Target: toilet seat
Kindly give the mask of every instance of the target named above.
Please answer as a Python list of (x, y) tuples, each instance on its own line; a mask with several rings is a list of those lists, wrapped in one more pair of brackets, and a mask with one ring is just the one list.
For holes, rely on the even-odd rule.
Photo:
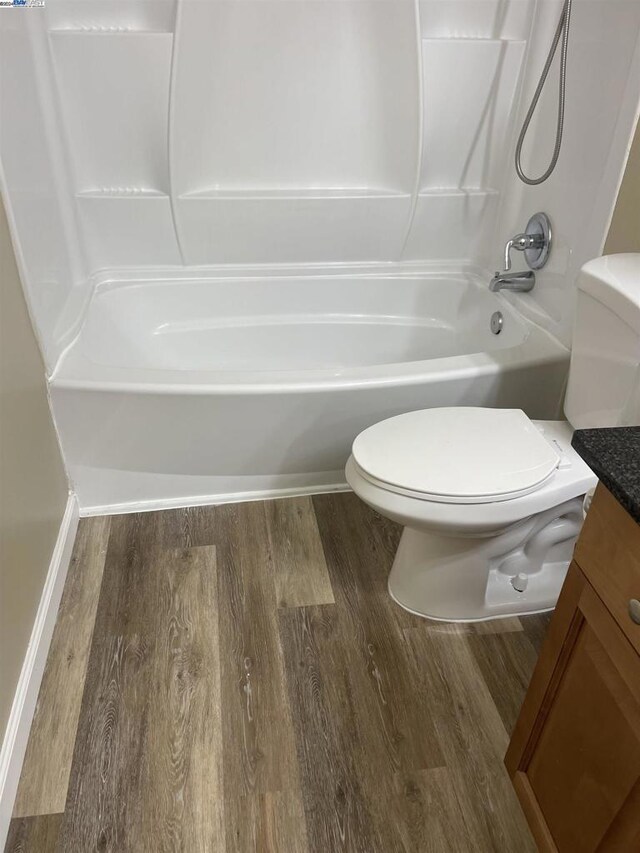
[(540, 429), (519, 409), (501, 409), (453, 407), (422, 410), (399, 415), (376, 424), (362, 432), (353, 443), (352, 455), (360, 474), (375, 486), (405, 496), (438, 503), (459, 504), (480, 504), (514, 500), (540, 489), (553, 478), (562, 460), (557, 447), (545, 438)]
[(534, 425), (559, 451), (562, 461), (556, 470), (539, 487), (520, 497), (489, 502), (455, 503), (429, 499), (424, 493), (405, 493), (381, 481), (377, 482), (360, 467), (352, 455), (346, 466), (347, 481), (359, 497), (380, 513), (402, 525), (432, 530), (448, 536), (472, 535), (477, 536), (491, 535), (536, 513), (543, 512), (585, 493), (597, 484), (597, 478), (571, 445), (573, 429), (567, 421), (535, 421)]

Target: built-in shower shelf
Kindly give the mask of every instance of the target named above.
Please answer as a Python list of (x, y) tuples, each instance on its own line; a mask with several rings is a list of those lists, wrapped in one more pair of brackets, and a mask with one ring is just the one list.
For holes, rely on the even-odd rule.
[(51, 29), (49, 31), (50, 36), (55, 39), (75, 38), (79, 40), (83, 38), (92, 39), (96, 37), (111, 37), (115, 38), (119, 37), (158, 38), (173, 39), (173, 33), (171, 30), (146, 28), (143, 29), (119, 27), (99, 27), (88, 26), (84, 27), (75, 27)]
[(357, 187), (318, 188), (300, 187), (285, 187), (281, 188), (222, 188), (206, 189), (179, 194), (180, 200), (289, 200), (306, 199), (313, 200), (338, 199), (407, 198), (411, 193), (407, 190), (385, 188)]
[(517, 43), (525, 44), (526, 43), (523, 39), (497, 38), (490, 36), (465, 36), (461, 35), (448, 37), (442, 36), (422, 36), (422, 43), (428, 42), (456, 44), (465, 43), (473, 43), (473, 42), (502, 44)]
[(419, 192), (419, 198), (455, 197), (496, 196), (499, 194), (499, 190), (491, 187), (467, 187), (445, 187), (441, 188), (430, 188), (424, 189)]
[(175, 24), (176, 0), (107, 0), (52, 0), (47, 6), (47, 21), (50, 32), (102, 33), (107, 34), (158, 32), (168, 33), (172, 32)]
[(130, 187), (107, 187), (81, 191), (76, 194), (78, 198), (90, 198), (94, 199), (107, 198), (111, 199), (118, 198), (134, 199), (137, 198), (167, 198), (168, 194), (160, 190), (148, 188)]
[(150, 36), (173, 36), (172, 32), (164, 29), (146, 29), (129, 28), (113, 26), (109, 27), (91, 26), (75, 26), (70, 27), (51, 29), (49, 31), (52, 36)]

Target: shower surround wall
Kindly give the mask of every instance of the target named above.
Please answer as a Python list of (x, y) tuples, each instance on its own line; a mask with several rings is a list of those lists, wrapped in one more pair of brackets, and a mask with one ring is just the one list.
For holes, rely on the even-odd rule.
[[(561, 0), (47, 0), (45, 8), (0, 9), (0, 160), (10, 222), (28, 302), (53, 385), (61, 378), (61, 359), (80, 331), (96, 289), (139, 280), (188, 282), (247, 277), (335, 275), (440, 273), (444, 288), (449, 274), (470, 273), (487, 279), (501, 262), (503, 244), (540, 208), (553, 218), (555, 248), (531, 295), (507, 298), (529, 319), (569, 345), (575, 272), (602, 248), (640, 98), (640, 3), (635, 0), (575, 0), (572, 23), (564, 146), (556, 172), (543, 187), (524, 187), (516, 181), (512, 162), (515, 137), (536, 82), (562, 6)], [(530, 172), (547, 159), (555, 127), (556, 80), (551, 76), (524, 152)], [(63, 417), (58, 419), (63, 446), (69, 444)]]
[[(98, 271), (118, 276), (125, 268), (445, 261), (476, 263), (488, 256), (513, 126), (513, 111), (535, 5), (535, 0), (448, 2), (393, 0), (48, 0), (45, 8), (2, 12), (3, 59), (0, 144), (7, 191), (21, 248), (25, 283), (50, 370), (77, 327)], [(43, 230), (52, 247), (40, 246)], [(46, 215), (42, 228), (29, 225)]]

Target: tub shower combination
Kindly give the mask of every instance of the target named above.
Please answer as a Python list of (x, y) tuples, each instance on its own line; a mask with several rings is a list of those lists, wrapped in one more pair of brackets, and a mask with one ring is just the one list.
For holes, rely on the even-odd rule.
[[(0, 179), (27, 300), (46, 363), (53, 412), (70, 477), (83, 513), (115, 512), (346, 488), (344, 467), (356, 435), (380, 420), (412, 410), (460, 405), (522, 408), (531, 418), (558, 418), (568, 369), (577, 271), (602, 249), (637, 114), (640, 71), (640, 3), (615, 0), (494, 0), (342, 0), (338, 2), (234, 0), (48, 0), (44, 7), (8, 10), (0, 15), (0, 105)], [(507, 240), (543, 209), (552, 221), (554, 250), (535, 282), (522, 261), (530, 245), (520, 233), (512, 242), (512, 268), (493, 275)], [(563, 124), (551, 85), (534, 109), (551, 43), (562, 55)], [(510, 282), (526, 293), (489, 292)]]

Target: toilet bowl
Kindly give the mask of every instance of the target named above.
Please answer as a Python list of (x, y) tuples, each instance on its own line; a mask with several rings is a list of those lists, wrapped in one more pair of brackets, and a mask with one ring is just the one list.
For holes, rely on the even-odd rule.
[(583, 497), (598, 481), (570, 444), (574, 428), (640, 424), (640, 254), (601, 257), (583, 266), (577, 284), (577, 304), (564, 421), (531, 421), (523, 411), (458, 407), (408, 412), (373, 425), (356, 437), (345, 473), (352, 490), (373, 509), (405, 526), (389, 577), (389, 592), (396, 602), (411, 612), (436, 620), (475, 621), (539, 612), (555, 606), (583, 519)]
[[(583, 496), (597, 482), (591, 470), (571, 447), (572, 430), (568, 422), (532, 422), (519, 410), (454, 408), (425, 410), (398, 416), (368, 429), (356, 439), (346, 470), (347, 482), (359, 497), (378, 512), (405, 526), (388, 582), (390, 595), (405, 609), (432, 619), (452, 621), (475, 621), (545, 610), (554, 607), (582, 521)], [(422, 454), (421, 465), (410, 463), (420, 441), (432, 449)], [(501, 462), (502, 481), (498, 495), (492, 469)], [(511, 430), (512, 446), (505, 447), (504, 430)], [(476, 455), (477, 465), (468, 464)]]

